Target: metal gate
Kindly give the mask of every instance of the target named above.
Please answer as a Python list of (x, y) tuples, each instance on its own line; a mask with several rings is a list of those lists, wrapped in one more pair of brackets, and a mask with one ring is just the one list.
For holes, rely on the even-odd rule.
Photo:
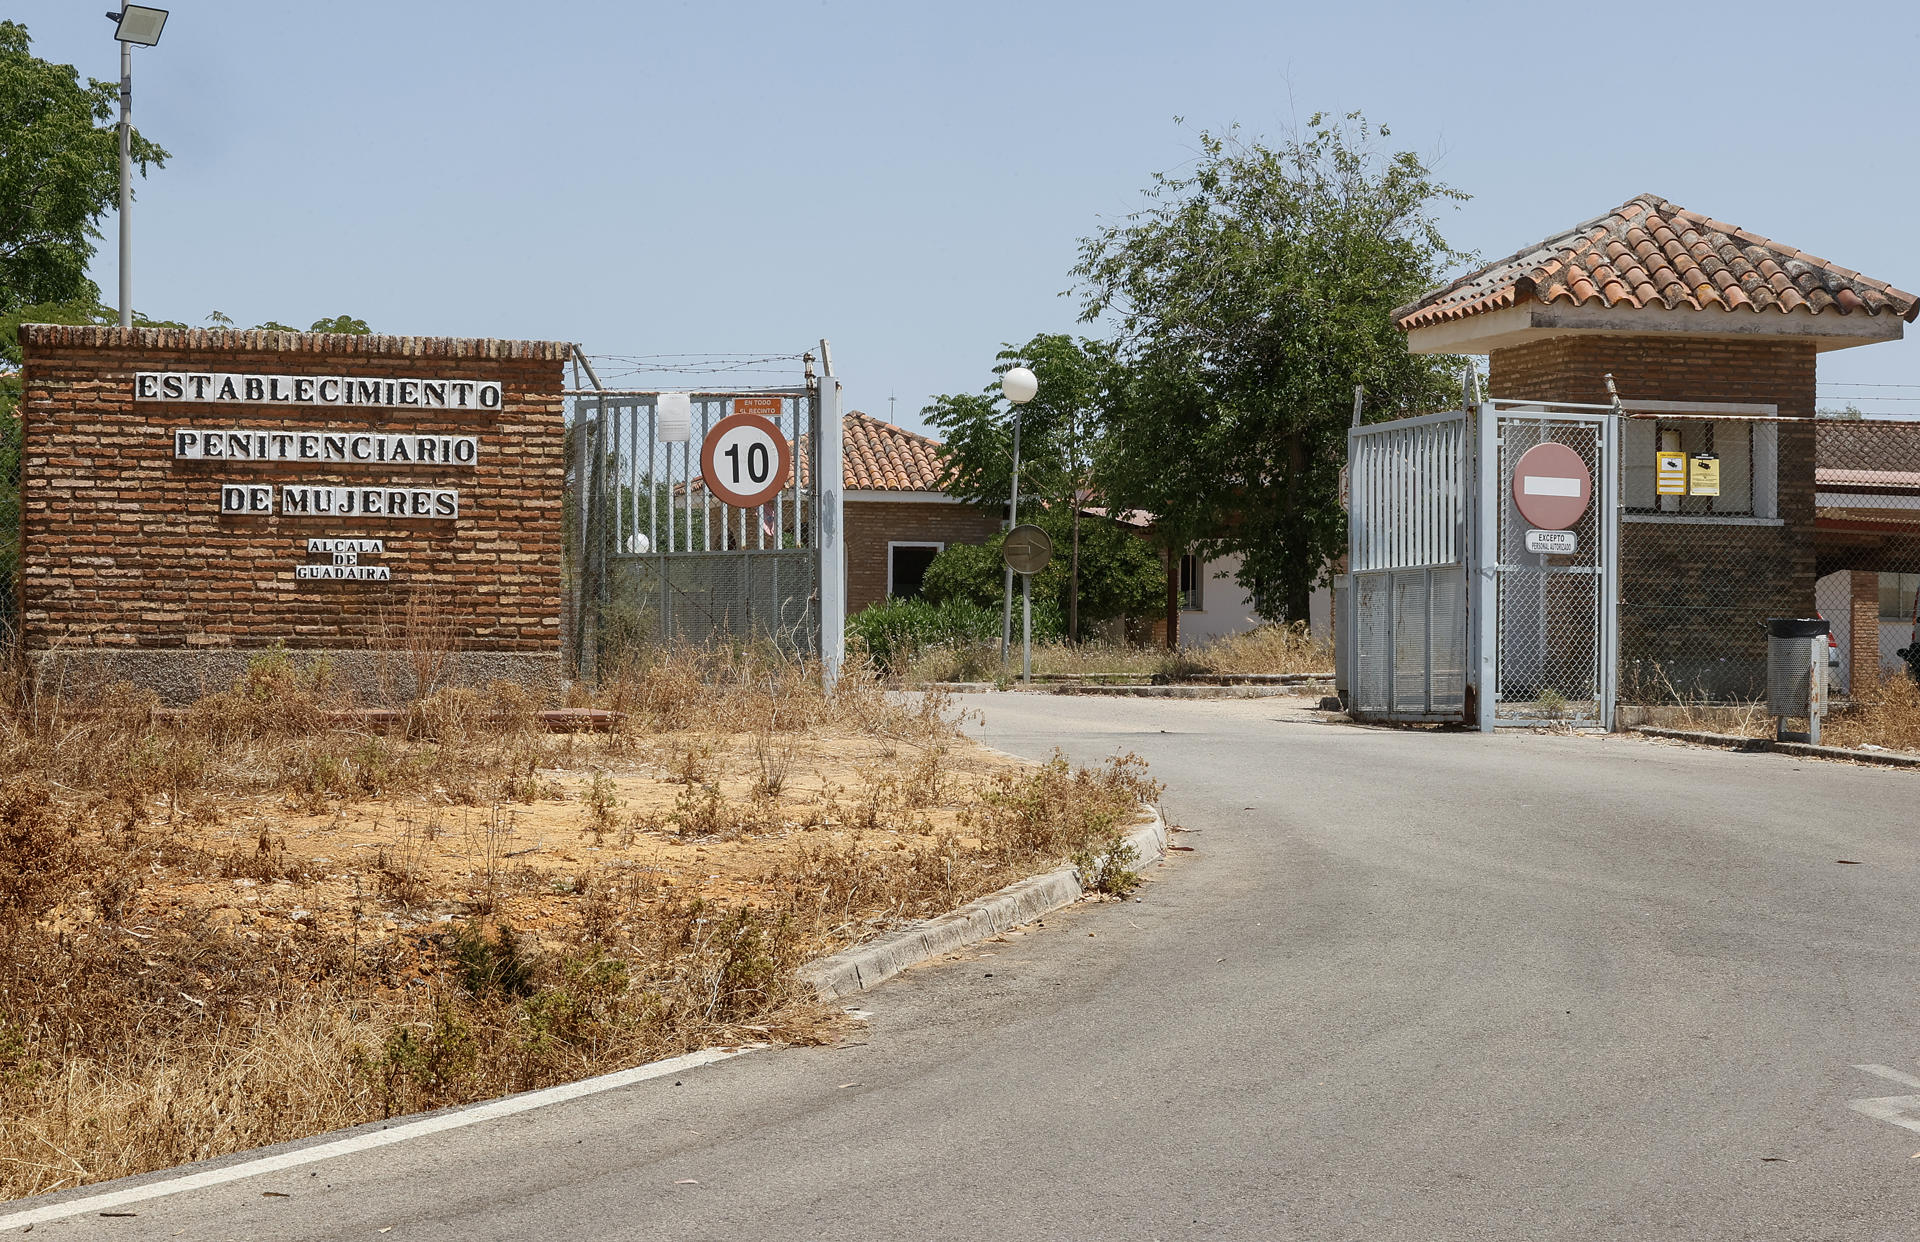
[[(1610, 407), (1494, 401), (1479, 407), (1478, 460), (1494, 467), (1481, 472), (1475, 609), (1478, 627), (1479, 723), (1483, 729), (1556, 723), (1609, 730), (1613, 723), (1617, 667), (1618, 414)], [(1571, 530), (1576, 545), (1572, 553), (1532, 552), (1527, 548), (1528, 525), (1515, 504), (1515, 465), (1527, 450), (1545, 443), (1563, 444), (1577, 453), (1592, 479), (1591, 499)]]
[[(1354, 427), (1349, 434), (1349, 570), (1335, 605), (1341, 611), (1340, 678), (1351, 712), (1359, 719), (1475, 723), (1483, 729), (1554, 722), (1607, 729), (1612, 725), (1617, 663), (1618, 417), (1610, 407), (1491, 401), (1474, 408)], [(1547, 441), (1571, 446), (1592, 475), (1591, 500), (1572, 529), (1573, 553), (1528, 552), (1528, 528), (1513, 499), (1514, 465), (1526, 450)]]
[(1348, 582), (1351, 704), (1356, 716), (1399, 721), (1456, 721), (1465, 718), (1468, 663), (1468, 586), (1472, 453), (1471, 421), (1465, 410), (1357, 427), (1350, 432), (1350, 549)]
[[(568, 390), (567, 568), (566, 647), (574, 675), (591, 681), (626, 653), (652, 648), (765, 643), (788, 655), (821, 658), (832, 675), (839, 662), (844, 621), (838, 382), (829, 375), (800, 387), (691, 395), (691, 426), (684, 438), (661, 439), (657, 391), (584, 389)], [(701, 448), (708, 431), (742, 404), (767, 416), (794, 447), (792, 478), (773, 500), (755, 509), (735, 509), (709, 494), (701, 479)]]

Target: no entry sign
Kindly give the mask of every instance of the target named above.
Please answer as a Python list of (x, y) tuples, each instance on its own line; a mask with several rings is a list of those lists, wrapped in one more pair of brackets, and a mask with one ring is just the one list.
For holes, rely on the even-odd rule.
[(706, 434), (701, 453), (702, 477), (713, 495), (725, 503), (740, 508), (754, 508), (772, 499), (786, 485), (791, 467), (791, 448), (773, 423), (753, 413), (736, 413), (715, 424)]
[(1580, 454), (1563, 443), (1543, 443), (1525, 451), (1514, 468), (1513, 492), (1516, 505), (1523, 518), (1532, 526), (1548, 530), (1565, 530), (1576, 524), (1585, 512), (1591, 500), (1592, 476)]

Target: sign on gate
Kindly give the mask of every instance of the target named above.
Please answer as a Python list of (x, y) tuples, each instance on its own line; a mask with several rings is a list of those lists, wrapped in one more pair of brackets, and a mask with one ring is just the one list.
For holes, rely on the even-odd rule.
[(1592, 492), (1592, 476), (1580, 454), (1565, 444), (1550, 442), (1536, 445), (1525, 452), (1515, 467), (1513, 483), (1515, 502), (1521, 514), (1532, 526), (1549, 530), (1564, 530), (1575, 525), (1586, 511)]
[(1576, 532), (1565, 530), (1547, 530), (1529, 529), (1525, 536), (1525, 547), (1528, 553), (1554, 555), (1572, 555), (1578, 552), (1578, 537)]
[(706, 435), (701, 452), (702, 477), (713, 494), (724, 503), (742, 509), (759, 507), (784, 489), (791, 471), (792, 457), (790, 446), (773, 423), (756, 414), (736, 412), (713, 426)]
[(1482, 729), (1552, 723), (1611, 728), (1616, 680), (1619, 415), (1612, 407), (1495, 400), (1464, 410), (1356, 425), (1349, 431), (1348, 571), (1339, 603), (1338, 675), (1351, 711), (1358, 719), (1477, 721)]

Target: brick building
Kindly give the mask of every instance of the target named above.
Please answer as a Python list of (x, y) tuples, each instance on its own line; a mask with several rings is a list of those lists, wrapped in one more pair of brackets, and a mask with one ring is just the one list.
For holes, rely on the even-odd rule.
[[(1914, 296), (1835, 264), (1644, 194), (1605, 214), (1464, 276), (1395, 313), (1413, 352), (1488, 355), (1490, 397), (1597, 404), (1609, 401), (1605, 377), (1611, 374), (1630, 419), (1622, 434), (1621, 665), (1623, 702), (1658, 689), (1709, 697), (1751, 694), (1764, 660), (1764, 617), (1811, 614), (1820, 570), (1816, 548), (1815, 385), (1817, 358), (1822, 352), (1899, 338), (1920, 307)], [(1655, 455), (1660, 450), (1716, 456), (1724, 482), (1718, 497), (1655, 495)]]
[[(844, 543), (846, 551), (846, 608), (849, 615), (891, 597), (908, 598), (919, 595), (926, 570), (936, 554), (951, 544), (982, 544), (1004, 527), (1003, 509), (982, 509), (943, 491), (948, 471), (943, 443), (855, 410), (842, 417)], [(804, 436), (795, 449), (795, 466), (803, 489), (811, 488), (811, 452)], [(697, 475), (693, 487), (702, 487)]]
[(294, 333), (26, 325), (23, 330), (21, 638), (31, 658), (70, 674), (131, 679), (176, 700), (225, 687), (261, 647), (326, 655), (339, 673), (371, 695), (406, 693), (423, 642), (447, 646), (447, 679), (558, 682), (563, 464), (562, 368), (568, 343)]
[(843, 417), (844, 511), (847, 566), (847, 609), (850, 614), (890, 597), (917, 596), (924, 573), (933, 556), (950, 544), (981, 544), (1004, 526), (1001, 510), (982, 510), (942, 491), (947, 471), (942, 443), (854, 410)]

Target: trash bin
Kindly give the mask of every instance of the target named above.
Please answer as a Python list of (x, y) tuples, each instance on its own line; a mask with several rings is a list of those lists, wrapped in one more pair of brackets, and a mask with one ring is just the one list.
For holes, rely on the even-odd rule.
[[(1768, 623), (1768, 708), (1776, 723), (1776, 735), (1779, 740), (1804, 740), (1817, 743), (1826, 698), (1825, 639), (1830, 630), (1830, 622), (1817, 618), (1769, 618)], [(1804, 735), (1786, 732), (1783, 721), (1790, 718), (1808, 720), (1808, 729)]]

